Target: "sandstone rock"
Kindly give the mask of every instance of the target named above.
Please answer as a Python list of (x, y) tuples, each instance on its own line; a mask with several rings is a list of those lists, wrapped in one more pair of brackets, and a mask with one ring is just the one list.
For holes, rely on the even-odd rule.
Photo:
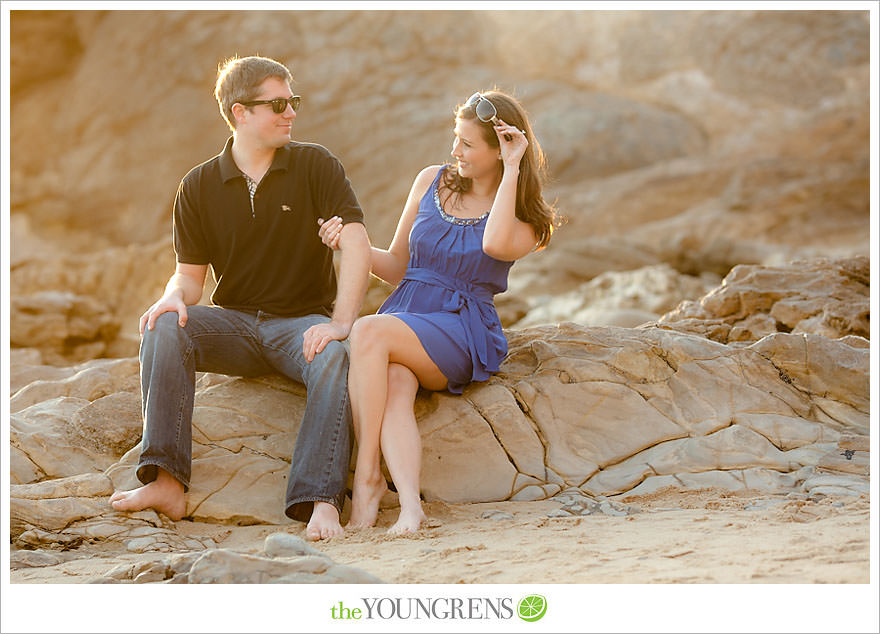
[[(841, 437), (868, 433), (867, 349), (856, 336), (833, 340), (822, 336), (778, 333), (747, 347), (732, 347), (696, 335), (653, 327), (631, 329), (563, 324), (508, 332), (510, 351), (500, 373), (485, 383), (470, 385), (460, 397), (435, 393), (418, 396), (415, 409), (423, 440), (422, 488), (425, 499), (452, 502), (545, 499), (565, 490), (580, 490), (594, 497), (645, 493), (670, 485), (686, 488), (715, 487), (777, 492), (838, 490), (859, 492), (867, 477), (865, 457), (833, 459)], [(137, 487), (133, 474), (139, 448), (137, 444), (101, 474), (100, 458), (110, 462), (126, 435), (101, 421), (119, 418), (118, 403), (133, 412), (133, 395), (124, 392), (92, 402), (65, 396), (26, 408), (31, 433), (15, 433), (14, 445), (26, 455), (37, 455), (46, 434), (54, 434), (54, 444), (69, 443), (63, 468), (81, 475), (59, 473), (41, 483), (12, 485), (12, 537), (25, 546), (113, 539), (135, 552), (200, 550), (211, 544), (176, 535), (172, 523), (151, 512), (135, 514), (114, 513), (106, 501), (113, 489)], [(193, 429), (193, 481), (186, 512), (194, 521), (288, 524), (281, 510), (289, 457), (304, 404), (303, 387), (280, 377), (244, 379), (205, 374), (199, 378)], [(73, 442), (85, 430), (91, 439), (88, 449)], [(841, 474), (834, 480), (806, 481), (822, 474)], [(292, 580), (303, 572), (292, 570), (276, 576)], [(43, 471), (62, 461), (37, 460)], [(253, 574), (261, 578), (262, 564), (256, 565)], [(232, 572), (209, 573), (218, 579)]]
[(562, 242), (554, 238), (554, 247), (518, 261), (513, 268), (509, 285), (510, 293), (520, 296), (540, 298), (549, 295), (556, 296), (577, 287), (607, 271), (629, 271), (655, 265), (661, 262), (661, 257), (651, 249), (647, 249), (621, 238), (600, 238), (569, 239)]
[[(820, 12), (806, 11), (789, 16), (771, 12), (739, 13), (732, 18), (709, 12), (697, 17), (699, 36), (692, 40), (694, 58), (723, 90), (752, 100), (759, 99), (768, 104), (774, 102), (797, 106), (815, 105), (824, 95), (842, 89), (842, 81), (834, 72), (838, 67), (865, 62), (864, 50), (859, 44), (864, 38), (867, 25), (861, 15), (842, 13), (824, 15)], [(771, 67), (757, 62), (770, 55), (778, 62)], [(832, 46), (829, 42), (840, 42), (840, 46)]]
[(10, 553), (10, 570), (24, 568), (43, 567), (56, 565), (64, 561), (64, 557), (58, 554), (41, 551), (17, 550)]
[(285, 555), (275, 559), (240, 553), (231, 550), (212, 548), (208, 551), (176, 554), (159, 559), (146, 559), (134, 564), (120, 564), (106, 573), (98, 582), (107, 583), (155, 583), (159, 582), (176, 583), (382, 583), (377, 578), (357, 568), (338, 564), (316, 551), (317, 555)]
[[(551, 181), (545, 193), (570, 220), (556, 232), (551, 249), (528, 257), (511, 271), (509, 328), (538, 294), (570, 292), (605, 271), (627, 271), (665, 262), (684, 275), (726, 275), (736, 264), (778, 264), (797, 257), (866, 255), (869, 251), (869, 24), (865, 14), (843, 11), (722, 11), (613, 12), (511, 11), (434, 12), (428, 22), (421, 12), (319, 11), (261, 12), (18, 12), (11, 15), (11, 120), (11, 295), (14, 299), (12, 331), (45, 353), (44, 363), (69, 364), (97, 356), (130, 357), (137, 352), (137, 317), (160, 293), (175, 263), (168, 229), (171, 201), (182, 174), (218, 151), (229, 133), (207, 88), (219, 60), (258, 41), (275, 41), (271, 54), (291, 66), (305, 99), (295, 138), (326, 144), (343, 162), (364, 207), (371, 237), (378, 247), (389, 244), (410, 183), (422, 166), (446, 160), (452, 109), (474, 91), (498, 85), (522, 97), (549, 162)], [(94, 95), (127, 84), (136, 73), (145, 87), (136, 97), (119, 88), (119, 107), (94, 112)], [(631, 325), (646, 316), (616, 307), (613, 313), (589, 314), (592, 323)], [(73, 299), (67, 314), (47, 309), (46, 293), (69, 293)], [(370, 117), (347, 118), (350, 102), (399, 125), (372, 125)], [(768, 319), (752, 319), (736, 337), (756, 337), (767, 333)], [(445, 34), (454, 29), (467, 44), (449, 49)], [(364, 310), (379, 304), (386, 289), (375, 289)], [(158, 37), (175, 41), (175, 47), (156, 50)], [(47, 159), (42, 149), (51, 145), (62, 150)], [(432, 49), (429, 73), (423, 53)]]
[(287, 559), (273, 559), (238, 553), (223, 549), (215, 549), (207, 552), (194, 561), (187, 574), (189, 583), (382, 583), (376, 577), (354, 567), (335, 564), (329, 558), (322, 556), (305, 556)]
[(790, 491), (800, 491), (812, 470), (807, 467), (794, 472), (783, 473), (770, 469), (755, 468), (743, 470), (715, 470), (696, 473), (678, 473), (674, 475), (666, 475), (650, 476), (624, 495), (619, 496), (623, 499), (632, 496), (644, 495), (656, 492), (667, 487), (673, 487), (677, 490), (695, 490), (716, 488), (729, 491), (740, 491), (744, 490), (761, 491), (767, 493), (786, 493)]
[[(460, 396), (420, 395), (416, 406), (424, 446), (422, 480), (425, 499), (450, 501), (535, 500), (568, 495), (559, 516), (628, 512), (617, 500), (667, 487), (758, 491), (791, 496), (792, 505), (832, 495), (867, 495), (869, 434), (870, 70), (867, 14), (848, 11), (492, 11), (423, 13), (402, 11), (179, 12), (19, 11), (11, 15), (10, 176), (10, 539), (14, 550), (11, 566), (52, 565), (82, 543), (105, 543), (140, 555), (98, 581), (111, 583), (264, 582), (369, 583), (375, 579), (316, 555), (295, 558), (296, 539), (267, 539), (266, 557), (216, 550), (212, 539), (185, 537), (170, 520), (153, 512), (117, 513), (106, 502), (113, 489), (139, 486), (133, 471), (139, 451), (138, 316), (158, 297), (175, 264), (169, 232), (171, 200), (183, 173), (216, 153), (229, 134), (209, 91), (217, 61), (258, 41), (275, 43), (265, 53), (289, 64), (304, 99), (294, 138), (325, 144), (341, 159), (363, 206), (372, 243), (388, 246), (413, 178), (422, 166), (447, 160), (452, 109), (474, 91), (501, 85), (521, 97), (549, 162), (551, 180), (544, 192), (566, 218), (547, 249), (517, 262), (497, 306), (512, 346), (500, 374)], [(304, 402), (302, 387), (279, 378), (240, 379), (205, 374), (199, 377), (193, 433), (193, 482), (186, 513), (194, 522), (290, 524), (281, 511), (289, 462)], [(362, 313), (374, 312), (391, 288), (373, 279)], [(117, 94), (115, 108), (94, 109), (94, 95)], [(724, 284), (698, 301), (713, 276), (726, 277)], [(798, 508), (796, 522), (817, 518)], [(447, 46), (454, 30), (462, 45)], [(136, 75), (142, 89), (126, 90)]]
[[(423, 441), (422, 468), (422, 493), (425, 499), (452, 502), (496, 501), (508, 498), (512, 492), (517, 471), (508, 455), (495, 439), (491, 425), (467, 400), (436, 392), (425, 398), (417, 400), (416, 414)], [(469, 471), (478, 465), (482, 473), (493, 473), (493, 477), (461, 478), (461, 474)]]
[(838, 444), (839, 447), (844, 450), (861, 451), (870, 452), (870, 439), (868, 436), (847, 434), (840, 437)]
[[(241, 524), (266, 523), (278, 524), (290, 522), (283, 513), (283, 497), (296, 435), (304, 407), (304, 387), (278, 376), (247, 380), (206, 374), (200, 380), (193, 416), (193, 472), (191, 488), (187, 498), (186, 515), (201, 521), (226, 521)], [(141, 448), (139, 443), (106, 471), (116, 488), (125, 490), (141, 486), (133, 474)]]
[[(11, 296), (15, 299), (12, 305), (12, 346), (39, 348), (46, 363), (68, 365), (101, 356), (129, 356), (137, 354), (139, 342), (137, 327), (139, 316), (160, 294), (174, 267), (174, 256), (166, 240), (149, 245), (132, 245), (120, 248), (100, 249), (84, 254), (68, 254), (36, 236), (26, 223), (18, 222), (15, 227), (16, 237), (13, 255), (27, 249), (26, 256), (14, 255), (19, 261), (10, 274)], [(204, 296), (209, 297), (210, 287)]]
[[(94, 363), (66, 379), (52, 382), (36, 382), (20, 390), (12, 399), (12, 414), (10, 419), (11, 475), (13, 483), (21, 484), (103, 470), (108, 467), (140, 440), (142, 425), (139, 396), (127, 391), (115, 391), (136, 384), (136, 376), (125, 375), (125, 370), (137, 372), (137, 361), (131, 359)], [(48, 399), (20, 409), (28, 401), (71, 392), (84, 396), (61, 396)]]
[(811, 334), (797, 335), (780, 333), (766, 337), (752, 346), (757, 351), (779, 368), (780, 376), (784, 381), (809, 394), (815, 404), (817, 418), (839, 430), (867, 434), (870, 425), (869, 414), (868, 354), (864, 338), (849, 336), (834, 340)]
[(139, 366), (137, 358), (99, 359), (68, 368), (56, 368), (49, 366), (32, 366), (16, 369), (13, 375), (13, 382), (21, 383), (29, 381), (24, 387), (14, 391), (10, 403), (10, 411), (17, 412), (48, 399), (63, 396), (85, 399), (90, 401), (119, 392), (135, 392), (139, 394)]
[(681, 331), (695, 332), (721, 342), (754, 341), (772, 332), (810, 333), (836, 338), (852, 335), (869, 338), (869, 292), (868, 287), (869, 263), (866, 257), (853, 259), (800, 261), (780, 266), (738, 266), (723, 280), (721, 285), (697, 302), (686, 302), (660, 319), (659, 325)]
[[(608, 94), (573, 92), (568, 88), (569, 96), (565, 101), (553, 102), (536, 116), (534, 124), (541, 132), (541, 142), (553, 149), (552, 157), (555, 175), (562, 179), (591, 178), (630, 170), (683, 156), (702, 153), (707, 143), (704, 132), (689, 119), (674, 111)], [(550, 85), (546, 91), (558, 93), (566, 91), (565, 85)], [(592, 148), (591, 152), (583, 152), (584, 147)]]
[(10, 346), (46, 348), (66, 357), (81, 360), (101, 356), (105, 349), (105, 341), (114, 339), (121, 325), (108, 316), (106, 308), (90, 297), (78, 296), (68, 292), (44, 291), (30, 295), (12, 297), (10, 310), (11, 322)]
[(681, 301), (698, 299), (715, 287), (719, 280), (711, 276), (700, 278), (679, 274), (667, 264), (660, 264), (629, 271), (618, 272), (610, 271), (602, 273), (588, 282), (583, 283), (575, 290), (556, 295), (537, 296), (532, 301), (534, 308), (521, 320), (514, 324), (515, 329), (562, 321), (569, 321), (585, 325), (609, 325), (633, 327), (659, 319), (661, 315), (674, 309)]
[(88, 401), (76, 398), (60, 397), (32, 406), (10, 417), (10, 439), (12, 455), (12, 478), (14, 483), (25, 483), (48, 478), (56, 478), (104, 470), (115, 461), (115, 457), (97, 447), (92, 439), (76, 433), (70, 422), (81, 409), (89, 405)]

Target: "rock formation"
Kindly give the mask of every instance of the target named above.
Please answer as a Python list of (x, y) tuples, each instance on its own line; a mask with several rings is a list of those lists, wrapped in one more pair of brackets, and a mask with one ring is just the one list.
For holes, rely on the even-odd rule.
[[(825, 321), (808, 311), (782, 332), (774, 330), (749, 343), (738, 337), (729, 345), (707, 337), (719, 328), (714, 312), (703, 319), (688, 312), (688, 329), (674, 330), (681, 309), (652, 324), (637, 328), (591, 327), (568, 323), (507, 331), (511, 349), (500, 373), (485, 383), (470, 385), (461, 397), (438, 393), (420, 394), (415, 407), (423, 440), (422, 490), (425, 499), (458, 502), (541, 499), (575, 491), (593, 497), (619, 497), (655, 491), (666, 486), (780, 492), (861, 494), (868, 491), (869, 341), (850, 327), (859, 320), (832, 320), (843, 330), (831, 334)], [(87, 540), (118, 541), (135, 552), (197, 547), (176, 537), (168, 521), (151, 512), (128, 514), (112, 511), (106, 500), (114, 489), (134, 488), (140, 426), (136, 359), (90, 361), (70, 376), (34, 381), (13, 395), (11, 489), (12, 537), (17, 545), (75, 544)], [(198, 522), (286, 524), (281, 499), (305, 395), (302, 386), (277, 376), (246, 380), (205, 373), (198, 380), (193, 433), (193, 481), (185, 514)], [(795, 305), (812, 306), (822, 298), (843, 297), (847, 315), (865, 316), (868, 304), (862, 259), (751, 269), (748, 277), (738, 270), (700, 301), (705, 310), (732, 303), (718, 297), (748, 298), (723, 314), (752, 324), (791, 298), (778, 289), (797, 289)], [(811, 283), (791, 284), (809, 274)]]
[[(17, 11), (11, 16), (11, 245), (12, 347), (39, 347), (47, 364), (72, 365), (98, 356), (121, 357), (136, 355), (137, 318), (161, 291), (175, 264), (170, 239), (170, 209), (179, 180), (190, 168), (218, 152), (228, 135), (212, 95), (215, 66), (226, 56), (260, 51), (290, 65), (303, 100), (293, 137), (325, 144), (342, 160), (364, 208), (370, 236), (379, 247), (388, 245), (413, 178), (421, 167), (449, 159), (451, 112), (470, 93), (495, 85), (515, 92), (523, 100), (548, 159), (551, 179), (546, 192), (567, 219), (548, 250), (526, 258), (512, 269), (509, 292), (522, 307), (507, 316), (506, 324), (547, 303), (546, 295), (573, 293), (599, 274), (667, 264), (681, 275), (722, 277), (739, 264), (781, 264), (799, 257), (868, 255), (869, 15), (856, 11), (619, 11), (432, 11), (429, 20), (419, 11)], [(609, 314), (595, 311), (588, 325), (609, 323)], [(95, 107), (96, 95), (112, 95), (112, 107)], [(704, 289), (693, 289), (677, 300), (700, 298)], [(610, 322), (634, 326), (635, 313)], [(625, 309), (660, 315), (648, 305)], [(458, 33), (457, 46), (448, 46), (448, 32)]]

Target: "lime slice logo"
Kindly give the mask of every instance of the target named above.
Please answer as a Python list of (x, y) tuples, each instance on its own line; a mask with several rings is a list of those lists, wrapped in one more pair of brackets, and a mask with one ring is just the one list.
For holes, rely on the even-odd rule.
[(544, 596), (538, 595), (529, 595), (520, 600), (518, 607), (518, 615), (523, 621), (530, 622), (534, 622), (540, 620), (545, 614), (547, 610), (547, 602)]

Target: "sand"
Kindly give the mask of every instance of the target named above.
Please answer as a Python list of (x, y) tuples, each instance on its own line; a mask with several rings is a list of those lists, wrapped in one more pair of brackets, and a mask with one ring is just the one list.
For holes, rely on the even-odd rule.
[[(429, 520), (417, 535), (392, 537), (384, 531), (396, 520), (397, 508), (382, 509), (377, 527), (357, 531), (314, 545), (337, 562), (361, 568), (390, 584), (470, 584), (747, 583), (869, 583), (869, 502), (867, 497), (827, 497), (818, 501), (707, 490), (694, 492), (670, 491), (622, 500), (640, 511), (628, 516), (593, 515), (550, 518), (547, 513), (562, 507), (557, 500), (450, 505), (438, 502), (424, 504)], [(161, 553), (134, 554), (106, 545), (88, 545), (60, 554), (70, 559), (59, 565), (12, 570), (11, 583), (86, 583), (121, 563), (167, 556)], [(305, 537), (302, 523), (285, 526), (226, 526), (182, 521), (176, 524), (181, 533), (211, 536), (221, 548), (261, 555), (265, 536), (280, 530)]]
[[(396, 520), (397, 508), (383, 508), (376, 528), (354, 531), (314, 546), (338, 563), (356, 566), (383, 580), (388, 585), (247, 585), (91, 585), (119, 564), (163, 560), (166, 553), (128, 553), (121, 544), (85, 545), (67, 552), (45, 551), (66, 560), (56, 565), (12, 569), (5, 591), (4, 631), (107, 632), (155, 632), (147, 613), (172, 618), (177, 632), (290, 632), (294, 631), (427, 632), (877, 632), (877, 576), (871, 581), (869, 497), (828, 497), (814, 501), (777, 495), (708, 490), (689, 492), (669, 490), (622, 500), (639, 511), (627, 516), (591, 515), (548, 518), (563, 507), (557, 500), (471, 504), (426, 503), (427, 523), (417, 535), (391, 538), (385, 531)], [(515, 602), (532, 593), (542, 593), (553, 607), (539, 623), (509, 621), (333, 621), (330, 610), (344, 600), (350, 607), (369, 597), (509, 597)], [(265, 537), (280, 530), (304, 537), (304, 524), (240, 526), (215, 525), (181, 520), (175, 528), (182, 533), (212, 537), (220, 548), (262, 555)], [(132, 620), (131, 609), (146, 598), (158, 602), (135, 608), (139, 616)]]

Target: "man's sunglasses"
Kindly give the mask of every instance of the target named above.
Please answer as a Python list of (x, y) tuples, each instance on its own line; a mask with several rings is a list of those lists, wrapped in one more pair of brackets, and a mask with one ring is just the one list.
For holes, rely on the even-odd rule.
[(277, 114), (283, 113), (286, 110), (288, 103), (295, 113), (298, 109), (301, 101), (301, 97), (297, 95), (294, 95), (289, 98), (279, 98), (268, 100), (260, 100), (244, 102), (240, 103), (246, 107), (265, 104), (271, 104), (273, 112)]
[[(477, 92), (472, 95), (465, 103), (465, 107), (473, 107), (477, 118), (482, 122), (486, 123), (490, 122), (494, 125), (501, 125), (497, 117), (497, 112), (496, 108), (492, 102)], [(510, 141), (512, 137), (508, 134), (504, 134), (505, 140)]]

